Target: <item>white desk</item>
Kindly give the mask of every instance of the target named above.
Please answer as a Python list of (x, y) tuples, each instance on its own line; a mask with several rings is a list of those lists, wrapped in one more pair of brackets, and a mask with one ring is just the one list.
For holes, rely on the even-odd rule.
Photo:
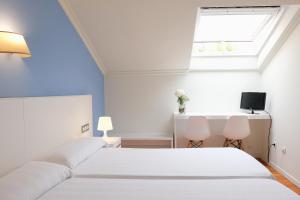
[(208, 119), (210, 120), (211, 119), (227, 119), (231, 116), (236, 115), (247, 116), (249, 120), (250, 119), (270, 119), (269, 115), (268, 114), (264, 112), (260, 112), (256, 114), (250, 114), (239, 112), (235, 112), (237, 113), (186, 113), (184, 114), (174, 113), (174, 119), (186, 119), (190, 117), (191, 116), (204, 116)]
[(187, 143), (187, 139), (183, 137), (184, 133), (187, 119), (191, 116), (203, 116), (207, 117), (211, 129), (212, 135), (208, 140), (204, 141), (204, 146), (209, 147), (219, 147), (223, 146), (224, 138), (222, 135), (222, 133), (226, 123), (230, 116), (235, 115), (240, 115), (247, 116), (249, 119), (250, 127), (251, 131), (251, 135), (244, 140), (245, 151), (254, 156), (262, 159), (266, 161), (267, 160), (268, 138), (269, 129), (271, 120), (268, 114), (263, 112), (256, 114), (248, 114), (240, 112), (236, 113), (219, 113), (215, 114), (205, 113), (186, 113), (184, 114), (174, 113), (174, 144), (175, 148), (179, 148), (186, 147)]

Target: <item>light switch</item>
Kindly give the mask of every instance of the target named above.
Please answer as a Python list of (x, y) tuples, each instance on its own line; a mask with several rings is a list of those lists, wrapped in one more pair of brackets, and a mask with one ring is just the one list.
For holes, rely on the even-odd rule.
[(82, 125), (81, 128), (81, 133), (84, 133), (88, 131), (89, 129), (89, 123)]

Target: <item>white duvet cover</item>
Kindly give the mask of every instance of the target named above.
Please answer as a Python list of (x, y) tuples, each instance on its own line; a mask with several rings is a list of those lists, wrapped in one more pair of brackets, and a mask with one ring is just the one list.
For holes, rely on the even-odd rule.
[(233, 148), (210, 148), (188, 149), (137, 149), (115, 148), (102, 148), (79, 165), (72, 171), (73, 177), (113, 178), (145, 178), (194, 179), (203, 179), (216, 178), (220, 179), (237, 178), (272, 178), (271, 173), (261, 164), (254, 158), (248, 154), (240, 150)]
[(299, 196), (287, 188), (283, 186), (274, 180), (268, 179), (229, 179), (221, 180), (217, 179), (201, 180), (168, 180), (116, 179), (72, 178), (55, 187), (38, 200), (124, 200), (201, 200), (199, 199), (208, 200), (300, 200)]
[(33, 161), (27, 163), (21, 167), (0, 178), (0, 200), (35, 200), (40, 196), (45, 193), (56, 185), (64, 181), (70, 177), (70, 171), (67, 167), (60, 165), (52, 163)]

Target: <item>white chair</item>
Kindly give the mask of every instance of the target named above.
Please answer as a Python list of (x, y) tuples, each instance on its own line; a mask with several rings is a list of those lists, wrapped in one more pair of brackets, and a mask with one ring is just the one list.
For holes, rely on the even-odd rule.
[(203, 143), (204, 140), (210, 137), (210, 129), (208, 121), (206, 118), (207, 117), (199, 116), (192, 116), (187, 119), (186, 129), (184, 135), (185, 138), (189, 140), (187, 147), (196, 147), (196, 148), (200, 147)]
[(249, 121), (247, 116), (231, 116), (227, 122), (227, 123), (223, 131), (223, 135), (225, 138), (224, 147), (228, 147), (231, 146), (235, 147), (239, 149), (243, 149), (242, 146), (242, 140), (250, 135), (251, 132), (250, 131)]

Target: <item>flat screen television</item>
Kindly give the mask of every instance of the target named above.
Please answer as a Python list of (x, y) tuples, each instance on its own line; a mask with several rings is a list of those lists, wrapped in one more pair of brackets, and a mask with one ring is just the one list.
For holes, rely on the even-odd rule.
[(266, 97), (266, 93), (264, 92), (242, 92), (241, 102), (240, 107), (242, 109), (246, 109), (251, 111), (251, 114), (254, 114), (254, 111), (257, 110), (264, 110), (265, 108)]

